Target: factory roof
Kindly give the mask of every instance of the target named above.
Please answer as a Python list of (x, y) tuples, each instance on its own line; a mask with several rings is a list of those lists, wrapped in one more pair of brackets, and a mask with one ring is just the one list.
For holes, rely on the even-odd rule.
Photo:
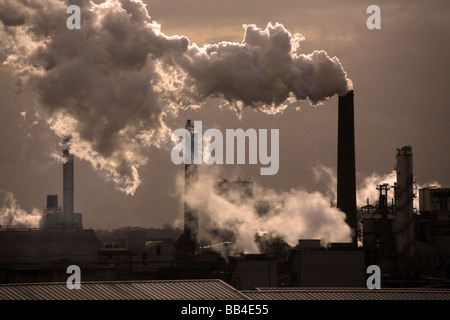
[(424, 288), (384, 288), (380, 289), (354, 288), (306, 288), (293, 288), (286, 287), (282, 288), (257, 288), (254, 290), (245, 290), (240, 292), (246, 295), (248, 299), (255, 300), (450, 300), (450, 289)]
[(353, 300), (450, 300), (450, 289), (430, 288), (388, 288), (371, 290), (364, 288), (296, 288), (289, 287), (279, 288), (256, 288), (252, 290), (238, 290), (221, 280), (213, 279), (197, 280), (157, 280), (135, 281), (81, 282), (81, 290), (68, 289), (65, 283), (58, 282), (48, 283), (9, 284), (0, 284), (0, 300), (261, 300)]
[(68, 289), (66, 283), (57, 282), (51, 283), (5, 284), (0, 285), (0, 300), (247, 300), (246, 296), (223, 281), (211, 279), (212, 280), (160, 280), (138, 281), (92, 282), (81, 282), (81, 289)]
[(9, 245), (9, 243), (26, 243), (31, 242), (35, 243), (48, 242), (83, 242), (94, 243), (99, 241), (93, 229), (84, 229), (56, 228), (54, 229), (14, 229), (2, 231), (0, 233), (0, 244)]

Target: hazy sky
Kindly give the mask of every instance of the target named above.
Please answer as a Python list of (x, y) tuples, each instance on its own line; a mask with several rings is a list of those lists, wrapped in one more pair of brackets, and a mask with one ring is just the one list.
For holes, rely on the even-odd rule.
[[(450, 87), (449, 61), (450, 51), (450, 1), (391, 1), (322, 1), (280, 0), (276, 1), (256, 0), (243, 1), (177, 0), (145, 0), (150, 16), (161, 25), (162, 32), (167, 35), (182, 35), (200, 46), (225, 41), (241, 42), (244, 35), (243, 24), (254, 24), (264, 29), (269, 22), (280, 23), (293, 34), (300, 32), (305, 38), (300, 47), (302, 54), (322, 49), (331, 57), (337, 56), (354, 85), (355, 107), (356, 171), (360, 175), (387, 174), (394, 169), (396, 148), (411, 144), (414, 156), (414, 176), (421, 186), (435, 180), (444, 186), (450, 186), (449, 109), (448, 91)], [(217, 128), (223, 131), (227, 128), (260, 129), (278, 128), (280, 132), (280, 168), (275, 176), (259, 176), (260, 165), (247, 166), (223, 165), (223, 178), (230, 178), (237, 175), (251, 178), (263, 186), (285, 191), (294, 188), (314, 191), (323, 188), (314, 179), (312, 168), (321, 165), (336, 169), (337, 139), (337, 96), (314, 108), (305, 100), (275, 116), (245, 109), (241, 120), (220, 100), (208, 100), (202, 109), (179, 112), (177, 117), (167, 119), (167, 125), (172, 129), (183, 127), (187, 119), (202, 120), (204, 129)], [(45, 206), (46, 194), (58, 194), (62, 205), (62, 166), (50, 154), (61, 153), (60, 140), (44, 121), (37, 121), (34, 115), (36, 96), (32, 90), (25, 88), (17, 95), (11, 67), (1, 66), (0, 72), (0, 190), (14, 193), (21, 207), (27, 211)], [(175, 186), (175, 176), (183, 172), (183, 166), (175, 166), (170, 159), (170, 148), (150, 147), (145, 151), (149, 162), (139, 167), (141, 183), (133, 196), (120, 192), (85, 160), (75, 159), (75, 211), (83, 213), (84, 227), (107, 228), (126, 226), (160, 227), (164, 223), (173, 223), (183, 213)], [(367, 7), (376, 3), (381, 9), (381, 30), (370, 30), (366, 27)]]

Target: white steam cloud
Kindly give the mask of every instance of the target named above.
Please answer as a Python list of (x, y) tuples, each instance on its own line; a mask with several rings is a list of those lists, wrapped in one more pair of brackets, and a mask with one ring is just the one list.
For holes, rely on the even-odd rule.
[(0, 199), (1, 203), (0, 212), (0, 224), (3, 228), (14, 227), (23, 227), (34, 228), (38, 227), (42, 215), (42, 211), (36, 208), (33, 209), (31, 213), (29, 213), (22, 209), (18, 203), (13, 193), (4, 190), (0, 190)]
[(300, 54), (298, 48), (303, 37), (299, 34), (290, 34), (281, 24), (269, 25), (263, 30), (253, 25), (245, 25), (244, 40), (239, 43), (224, 42), (201, 46), (190, 43), (186, 37), (165, 35), (158, 24), (151, 20), (145, 5), (139, 0), (110, 0), (98, 5), (87, 0), (71, 1), (81, 8), (81, 30), (66, 29), (67, 1), (0, 0), (0, 36), (5, 63), (14, 68), (18, 86), (30, 86), (37, 92), (39, 113), (58, 136), (73, 135), (72, 152), (78, 157), (86, 160), (113, 180), (119, 189), (133, 195), (140, 182), (138, 168), (146, 163), (149, 146), (161, 147), (164, 142), (170, 142), (170, 130), (165, 123), (166, 117), (176, 116), (178, 110), (200, 105), (206, 97), (222, 97), (239, 112), (243, 106), (250, 106), (269, 113), (281, 112), (289, 101), (309, 98), (312, 104), (317, 104), (336, 94), (345, 94), (352, 86), (337, 57), (330, 58), (325, 51), (315, 51), (310, 54)]
[[(199, 167), (199, 178), (186, 191), (184, 197), (184, 176), (178, 176), (177, 187), (180, 198), (186, 201), (190, 208), (197, 213), (199, 220), (198, 240), (217, 244), (223, 241), (223, 235), (233, 235), (234, 247), (210, 246), (215, 250), (229, 255), (234, 252), (255, 253), (260, 252), (256, 235), (260, 236), (264, 234), (278, 237), (291, 246), (295, 246), (299, 239), (320, 239), (323, 246), (327, 246), (330, 242), (350, 242), (353, 231), (345, 222), (345, 214), (335, 207), (336, 197), (336, 174), (332, 168), (321, 166), (313, 167), (313, 173), (316, 181), (324, 185), (325, 192), (310, 192), (300, 189), (292, 189), (287, 192), (280, 192), (270, 189), (266, 189), (253, 182), (253, 196), (245, 196), (243, 190), (237, 186), (232, 186), (221, 191), (215, 186), (220, 180), (220, 171), (215, 167)], [(376, 204), (379, 196), (378, 185), (386, 183), (392, 187), (396, 181), (396, 171), (385, 174), (373, 173), (369, 176), (357, 175), (357, 207), (365, 206), (368, 197), (372, 204)], [(183, 220), (181, 217), (176, 223), (182, 227)], [(391, 188), (389, 195), (394, 198), (394, 189)], [(418, 197), (414, 201), (414, 206), (418, 208)], [(440, 186), (436, 181), (431, 185)], [(416, 188), (425, 187), (421, 185)]]
[[(236, 249), (248, 253), (260, 252), (254, 235), (266, 233), (279, 236), (291, 246), (295, 246), (299, 239), (321, 239), (322, 245), (326, 246), (331, 242), (351, 242), (352, 229), (345, 223), (345, 214), (330, 205), (330, 198), (323, 194), (318, 192), (311, 193), (300, 189), (293, 189), (286, 192), (278, 192), (274, 190), (263, 188), (253, 182), (253, 197), (242, 197), (241, 190), (231, 188), (224, 193), (218, 192), (215, 185), (219, 180), (219, 172), (211, 167), (201, 167), (199, 174), (199, 179), (188, 188), (186, 195), (187, 205), (197, 213), (199, 220), (199, 239), (213, 242), (220, 242), (221, 238), (215, 238), (212, 230), (221, 229), (233, 232)], [(178, 191), (182, 197), (184, 190), (184, 178), (180, 176), (178, 183)], [(262, 205), (264, 210), (258, 210)]]

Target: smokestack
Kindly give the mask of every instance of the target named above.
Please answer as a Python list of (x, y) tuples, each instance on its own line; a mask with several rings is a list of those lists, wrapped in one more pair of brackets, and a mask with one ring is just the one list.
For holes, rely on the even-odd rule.
[(64, 147), (63, 151), (63, 155), (65, 162), (63, 166), (63, 212), (66, 214), (74, 214), (74, 171), (73, 156), (70, 152), (70, 148), (69, 144), (71, 140), (71, 136), (66, 136), (63, 140), (63, 145)]
[(356, 193), (355, 170), (355, 149), (354, 126), (354, 90), (348, 92), (345, 96), (339, 96), (338, 117), (338, 153), (337, 176), (337, 207), (346, 214), (346, 223), (352, 228), (354, 232), (352, 243), (355, 248), (357, 247), (357, 229), (356, 206)]
[(398, 270), (402, 276), (408, 276), (412, 275), (412, 269), (414, 262), (414, 206), (413, 201), (415, 197), (414, 190), (412, 146), (404, 146), (397, 150), (396, 157), (397, 161), (396, 165), (397, 181), (395, 185), (396, 215), (396, 245), (398, 260)]
[(195, 138), (194, 127), (191, 120), (187, 120), (185, 129), (189, 132), (191, 141), (191, 152), (190, 156), (191, 162), (190, 164), (185, 164), (185, 192), (184, 215), (184, 231), (185, 239), (187, 243), (187, 251), (191, 253), (195, 253), (196, 242), (198, 226), (198, 218), (195, 212), (191, 209), (187, 203), (186, 199), (188, 190), (190, 186), (197, 178), (197, 165), (194, 164), (194, 144)]

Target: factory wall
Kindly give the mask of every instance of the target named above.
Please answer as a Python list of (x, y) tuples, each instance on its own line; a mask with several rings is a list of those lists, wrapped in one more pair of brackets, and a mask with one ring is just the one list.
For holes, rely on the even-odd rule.
[(291, 286), (298, 287), (361, 287), (365, 286), (365, 264), (363, 251), (351, 251), (341, 250), (335, 251), (322, 249), (324, 250), (298, 250), (294, 252), (291, 264), (292, 281)]
[(237, 289), (242, 290), (246, 290), (253, 289), (257, 287), (277, 287), (277, 262), (269, 260), (238, 260), (235, 264), (232, 271), (231, 275), (232, 279), (232, 285)]
[(0, 264), (42, 263), (60, 259), (69, 259), (74, 261), (87, 262), (97, 262), (98, 258), (99, 242), (93, 230), (87, 229), (83, 230), (79, 229), (27, 229), (23, 230), (12, 230), (0, 232)]

